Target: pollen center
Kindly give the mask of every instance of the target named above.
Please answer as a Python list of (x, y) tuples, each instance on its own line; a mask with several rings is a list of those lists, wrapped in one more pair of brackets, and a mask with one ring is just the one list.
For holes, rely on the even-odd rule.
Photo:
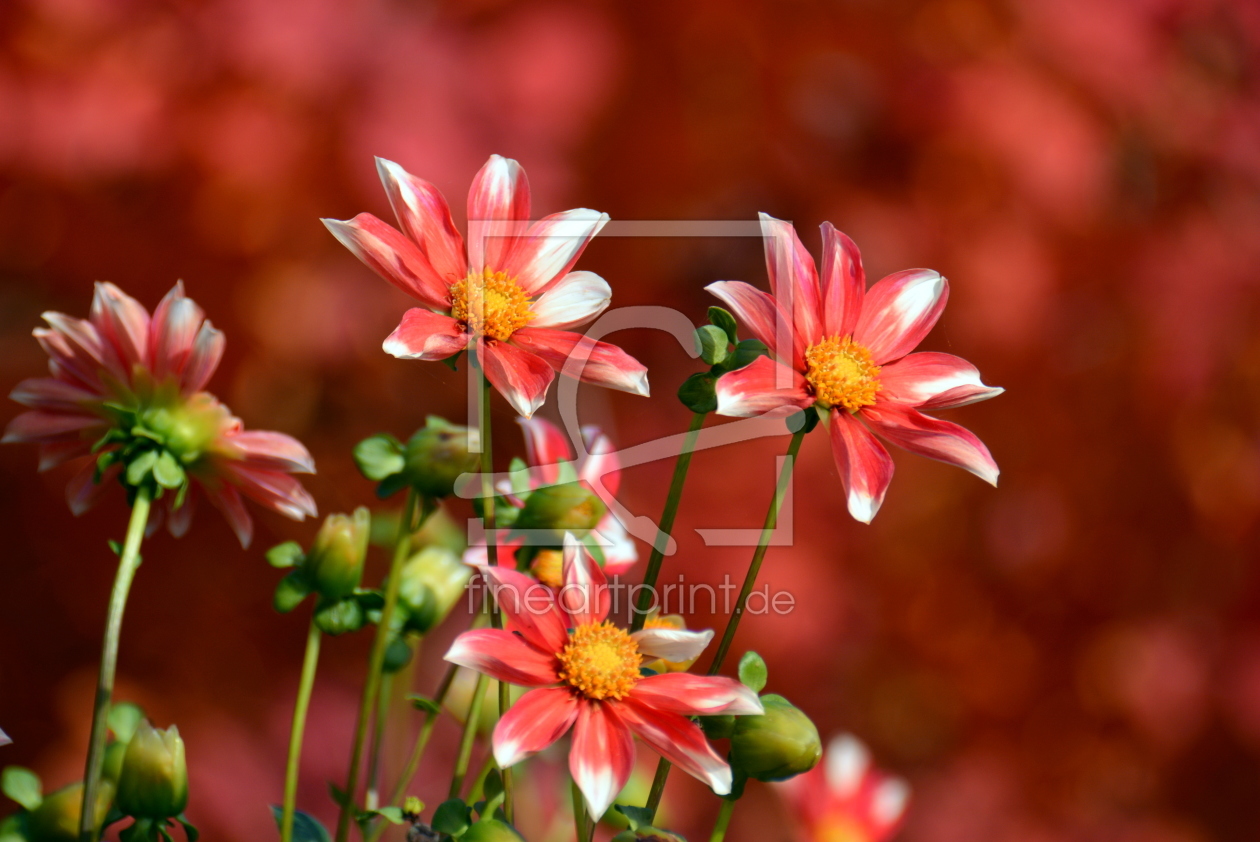
[(559, 589), (563, 586), (563, 555), (560, 551), (549, 548), (545, 548), (538, 551), (530, 566), (531, 571), (540, 582), (551, 587)]
[(818, 403), (827, 408), (841, 406), (850, 412), (875, 403), (875, 398), (881, 387), (878, 378), (880, 367), (874, 364), (868, 349), (846, 337), (832, 336), (806, 350), (806, 379), (813, 388)]
[(620, 699), (626, 696), (639, 680), (641, 658), (637, 644), (626, 631), (606, 622), (581, 626), (570, 632), (568, 643), (559, 655), (561, 666), (559, 672), (560, 678), (590, 699)]
[(523, 327), (536, 317), (531, 310), (528, 296), (515, 280), (504, 273), (486, 268), (481, 274), (473, 273), (451, 286), (451, 316), (465, 325), (469, 333), (505, 341), (517, 330)]

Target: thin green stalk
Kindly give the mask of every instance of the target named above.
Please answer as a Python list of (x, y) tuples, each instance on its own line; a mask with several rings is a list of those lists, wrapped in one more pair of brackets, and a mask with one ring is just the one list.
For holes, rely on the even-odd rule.
[(286, 767), (281, 826), (282, 842), (291, 842), (293, 829), (300, 760), (307, 714), (319, 657), (322, 635), (312, 616), (309, 628), (304, 658), (294, 710)]
[(654, 593), (668, 543), (671, 537), (675, 519), (694, 450), (706, 414), (697, 412), (693, 414), (682, 449), (676, 462), (669, 490), (659, 524), (659, 530), (646, 569), (643, 586), (638, 593), (637, 602), (631, 618), (631, 632), (638, 631), (643, 628), (650, 603)]
[(394, 674), (383, 674), (377, 701), (377, 708), (372, 721), (368, 762), (368, 773), (364, 804), (366, 809), (373, 810), (379, 808), (379, 779), (380, 773), (382, 741), (387, 724), (390, 704), (393, 692)]
[[(356, 798), (363, 750), (367, 735), (369, 718), (380, 686), (382, 670), (401, 584), (401, 569), (410, 549), (411, 537), (415, 529), (413, 525), (419, 496), (413, 487), (408, 492), (399, 526), (393, 557), (387, 581), (385, 599), (369, 659), (369, 668), (360, 703), (346, 785), (344, 802), (341, 806), (336, 835), (337, 842), (347, 842)], [(433, 507), (426, 498), (425, 503), (426, 518)]]
[(728, 828), (736, 801), (733, 800), (723, 799), (722, 805), (716, 820), (714, 828), (710, 837), (710, 842), (723, 842), (727, 828)]
[(473, 743), (480, 717), (482, 703), (488, 679), (484, 674), (478, 673), (470, 703), (455, 765), (448, 797), (453, 798), (459, 797), (466, 777)]
[(484, 786), (489, 772), (497, 766), (492, 750), (488, 753), (475, 777), (466, 802), (471, 804), (475, 803), (484, 797)]
[(96, 813), (95, 806), (101, 775), (107, 732), (107, 720), (114, 686), (121, 626), (130, 587), (141, 561), (139, 552), (151, 506), (151, 490), (146, 483), (137, 489), (109, 604), (85, 770), (80, 830), (80, 842), (94, 842), (97, 831), (94, 820)]
[(574, 817), (575, 835), (576, 842), (583, 842), (587, 838), (586, 831), (587, 820), (584, 797), (577, 783), (573, 780), (571, 787), (572, 804)]

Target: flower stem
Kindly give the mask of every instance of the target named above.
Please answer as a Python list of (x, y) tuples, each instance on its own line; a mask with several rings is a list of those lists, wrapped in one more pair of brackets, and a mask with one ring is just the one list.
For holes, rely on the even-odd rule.
[(107, 719), (112, 700), (121, 626), (130, 587), (141, 561), (139, 550), (144, 534), (151, 506), (151, 488), (142, 484), (137, 490), (109, 603), (98, 681), (95, 698), (88, 753), (86, 761), (80, 829), (80, 842), (94, 842), (97, 831), (95, 823), (97, 793), (100, 781), (107, 733)]
[(378, 697), (376, 712), (371, 724), (368, 764), (368, 772), (364, 804), (366, 809), (373, 810), (379, 808), (379, 783), (382, 743), (385, 729), (387, 725), (390, 706), (393, 694), (394, 673), (387, 673), (382, 676), (381, 687)]
[(482, 704), (488, 678), (484, 674), (478, 673), (472, 696), (467, 713), (467, 717), (461, 739), (448, 797), (453, 798), (459, 797), (466, 777), (473, 743), (479, 723)]
[(575, 831), (575, 842), (583, 842), (587, 838), (586, 833), (587, 820), (584, 797), (577, 784), (575, 780), (571, 784), (571, 792)]
[[(413, 527), (419, 496), (413, 487), (408, 492), (399, 526), (385, 593), (385, 599), (369, 659), (369, 668), (360, 703), (345, 791), (345, 802), (341, 805), (336, 836), (337, 842), (347, 842), (357, 792), (362, 755), (367, 735), (369, 719), (380, 687), (383, 664), (391, 632), (392, 620), (398, 600), (401, 582), (401, 569), (410, 549), (411, 537), (416, 527)], [(434, 508), (432, 502), (426, 498), (422, 523)]]
[(649, 605), (652, 601), (667, 546), (669, 542), (695, 446), (706, 415), (698, 412), (693, 414), (682, 449), (676, 462), (655, 542), (646, 569), (643, 586), (638, 595), (637, 602), (631, 618), (631, 632), (643, 629)]
[(282, 842), (289, 842), (292, 838), (300, 762), (305, 724), (319, 656), (322, 635), (312, 616), (309, 629), (292, 724), (286, 769), (281, 825)]
[(728, 828), (736, 801), (728, 799), (723, 799), (722, 805), (715, 823), (714, 828), (710, 837), (710, 842), (723, 842), (727, 828)]

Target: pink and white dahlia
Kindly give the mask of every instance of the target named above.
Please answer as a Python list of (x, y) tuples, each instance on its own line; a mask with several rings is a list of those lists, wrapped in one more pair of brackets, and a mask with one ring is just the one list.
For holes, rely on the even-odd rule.
[[(505, 482), (498, 490), (516, 508), (523, 509), (525, 492), (560, 483), (578, 481), (591, 490), (605, 503), (606, 511), (592, 531), (592, 538), (604, 554), (603, 568), (606, 575), (620, 575), (633, 566), (638, 557), (636, 546), (612, 510), (620, 481), (619, 458), (609, 438), (593, 425), (582, 428), (585, 456), (576, 461), (568, 439), (558, 427), (543, 418), (517, 419), (524, 430), (528, 464), (527, 489), (520, 491)], [(559, 552), (544, 549), (538, 553), (531, 570), (540, 581), (553, 587), (561, 587), (562, 566)], [(515, 553), (527, 540), (519, 537), (500, 541), (496, 546), (499, 565), (515, 566)], [(476, 566), (484, 565), (487, 559), (485, 542), (480, 542), (469, 547), (465, 555), (466, 563)]]
[(778, 784), (802, 830), (802, 838), (811, 842), (884, 842), (900, 829), (909, 797), (909, 788), (902, 779), (884, 774), (873, 768), (869, 752), (859, 740), (847, 734), (834, 737), (825, 751), (823, 762), (809, 772)]
[(165, 516), (171, 533), (180, 536), (188, 529), (198, 495), (203, 495), (221, 509), (244, 546), (251, 540), (252, 522), (241, 496), (296, 520), (316, 514), (315, 502), (292, 473), (313, 473), (313, 461), (300, 441), (278, 432), (245, 430), (240, 420), (203, 389), (221, 359), (225, 339), (177, 282), (152, 314), (112, 284), (98, 282), (87, 321), (50, 311), (42, 315), (50, 327), (35, 329), (34, 335), (48, 354), (51, 377), (23, 380), (10, 397), (31, 409), (10, 421), (2, 442), (37, 442), (40, 446), (40, 471), (69, 462), (79, 466), (68, 487), (68, 503), (76, 516), (92, 506), (111, 480), (121, 475), (136, 486), (147, 476), (170, 491), (155, 503), (150, 528)]
[(554, 376), (572, 357), (574, 370), (582, 381), (647, 396), (646, 368), (619, 348), (567, 330), (594, 319), (608, 307), (612, 293), (607, 283), (595, 273), (571, 270), (587, 243), (608, 221), (608, 215), (582, 207), (531, 221), (529, 184), (518, 162), (494, 154), (474, 178), (468, 197), (468, 247), (453, 223), (447, 202), (435, 186), (406, 172), (397, 164), (377, 158), (378, 170), (402, 232), (366, 212), (347, 221), (323, 220), (333, 235), (373, 270), (424, 305), (407, 311), (398, 327), (382, 344), (387, 353), (403, 359), (443, 360), (471, 348), (488, 378), (519, 414), (528, 418), (541, 406)]
[(728, 794), (732, 780), (730, 766), (713, 750), (691, 715), (761, 714), (762, 706), (754, 692), (731, 678), (672, 673), (643, 676), (640, 665), (659, 658), (678, 662), (698, 656), (712, 638), (712, 631), (698, 632), (667, 628), (645, 629), (631, 634), (607, 621), (611, 598), (604, 573), (570, 534), (565, 537), (563, 587), (557, 592), (508, 567), (484, 568), (505, 619), (505, 629), (479, 629), (460, 634), (446, 655), (446, 660), (481, 672), (494, 679), (531, 688), (500, 720), (493, 734), (494, 757), (504, 768), (546, 748), (572, 729), (569, 766), (594, 818), (602, 815), (630, 777), (634, 763), (634, 734), (664, 757), (710, 786), (717, 794)]
[(848, 496), (848, 509), (855, 519), (870, 523), (882, 503), (893, 474), (893, 460), (874, 434), (909, 451), (959, 466), (996, 485), (999, 470), (987, 448), (974, 434), (959, 425), (927, 415), (923, 411), (957, 407), (992, 398), (1005, 390), (984, 385), (976, 368), (959, 357), (942, 353), (910, 353), (925, 337), (943, 312), (948, 296), (948, 281), (935, 271), (919, 269), (896, 272), (867, 289), (858, 246), (829, 223), (822, 223), (823, 255), (821, 276), (790, 223), (760, 214), (772, 294), (738, 281), (717, 282), (708, 286), (770, 350), (772, 357), (760, 357), (748, 366), (720, 377), (716, 387), (719, 414), (734, 416), (784, 415), (814, 407), (829, 424), (834, 458)]

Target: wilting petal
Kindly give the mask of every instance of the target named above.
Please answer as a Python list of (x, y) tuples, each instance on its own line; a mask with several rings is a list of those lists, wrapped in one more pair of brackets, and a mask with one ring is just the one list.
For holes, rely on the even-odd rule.
[(136, 364), (147, 364), (150, 317), (147, 310), (134, 299), (124, 293), (112, 283), (97, 281), (90, 311), (90, 319), (104, 338), (112, 345), (127, 372)]
[(588, 811), (596, 821), (601, 817), (628, 781), (633, 770), (635, 756), (632, 731), (618, 716), (619, 704), (587, 700), (581, 703), (573, 732), (569, 761), (571, 775), (586, 799)]
[(1003, 392), (1002, 388), (985, 386), (976, 367), (959, 357), (944, 353), (924, 352), (909, 355), (882, 368), (879, 377), (881, 388), (878, 398), (880, 402), (888, 401), (923, 409), (937, 409), (958, 407), (995, 397)]
[(848, 412), (832, 409), (830, 432), (834, 459), (847, 495), (849, 513), (856, 519), (869, 524), (882, 504), (893, 474), (894, 465), (886, 449), (867, 429)]
[(322, 220), (330, 232), (361, 261), (404, 292), (417, 299), (427, 307), (443, 310), (449, 309), (450, 296), (449, 291), (450, 279), (441, 277), (415, 243), (391, 226), (369, 213), (363, 213), (347, 221), (328, 219)]
[(457, 637), (444, 657), (448, 661), (474, 670), (500, 681), (530, 687), (549, 685), (558, 682), (555, 657), (531, 645), (521, 637), (508, 631), (490, 628), (464, 632)]
[(531, 467), (531, 477), (536, 476), (540, 485), (554, 484), (558, 480), (559, 470), (559, 463), (573, 460), (574, 456), (568, 440), (564, 434), (557, 426), (542, 418), (519, 418), (518, 422), (523, 429), (528, 463)]
[(101, 418), (92, 415), (82, 414), (68, 414), (36, 410), (22, 413), (11, 420), (0, 443), (34, 442), (69, 437), (77, 438), (81, 431), (105, 425)]
[(756, 693), (738, 681), (724, 676), (703, 676), (686, 673), (663, 673), (642, 678), (630, 692), (630, 697), (650, 708), (688, 716), (729, 714), (744, 715), (763, 713), (763, 707)]
[(531, 225), (514, 244), (505, 265), (488, 264), (515, 278), (522, 289), (531, 296), (548, 291), (554, 281), (570, 271), (589, 241), (608, 222), (608, 214), (584, 208), (579, 208), (546, 216)]
[(615, 345), (590, 339), (582, 334), (546, 328), (529, 327), (516, 331), (511, 338), (512, 343), (542, 358), (553, 368), (569, 376), (575, 376), (582, 381), (647, 397), (649, 393), (646, 367)]
[(858, 247), (848, 236), (839, 231), (828, 221), (821, 225), (823, 246), (822, 257), (821, 286), (823, 301), (823, 333), (827, 336), (848, 336), (852, 335), (860, 317), (865, 296), (865, 276)]
[(606, 619), (610, 608), (611, 597), (604, 572), (577, 539), (570, 532), (564, 535), (563, 564), (563, 577), (564, 585), (557, 594), (557, 602), (570, 618), (569, 627), (600, 623)]
[(397, 328), (385, 339), (382, 346), (386, 353), (401, 359), (443, 360), (465, 349), (471, 339), (459, 322), (449, 316), (421, 308), (413, 308), (406, 312)]
[(495, 727), (493, 735), (493, 749), (495, 760), (501, 768), (507, 768), (553, 744), (568, 731), (578, 717), (579, 703), (574, 693), (567, 687), (534, 689), (524, 694), (503, 716)]
[(535, 354), (502, 342), (484, 342), (481, 357), (486, 376), (494, 387), (500, 392), (518, 414), (529, 419), (545, 401), (547, 391), (555, 375), (547, 361)]
[(450, 285), (468, 275), (463, 239), (454, 224), (448, 204), (440, 192), (434, 185), (407, 172), (398, 164), (378, 157), (376, 161), (378, 172), (402, 229), (417, 245), (438, 277)]
[(57, 410), (62, 412), (79, 410), (86, 404), (98, 404), (103, 401), (99, 393), (93, 391), (57, 378), (32, 378), (20, 382), (10, 394), (10, 398), (16, 402), (25, 406), (37, 409)]
[(231, 435), (231, 442), (243, 451), (247, 459), (256, 466), (265, 470), (315, 473), (314, 462), (305, 446), (295, 438), (281, 433), (269, 431), (252, 431), (245, 430)]
[(490, 584), (500, 609), (508, 622), (509, 630), (519, 631), (530, 644), (545, 652), (560, 652), (567, 643), (568, 636), (565, 622), (556, 607), (552, 590), (531, 577), (509, 567), (499, 566), (479, 568)]
[(732, 311), (733, 315), (749, 329), (755, 338), (766, 344), (774, 356), (800, 370), (804, 370), (804, 353), (806, 346), (802, 337), (797, 337), (784, 311), (774, 297), (746, 283), (739, 281), (720, 281), (707, 285), (705, 289), (720, 299)]
[(997, 484), (999, 470), (988, 449), (974, 434), (959, 425), (923, 414), (907, 407), (888, 404), (867, 407), (862, 410), (863, 417), (881, 437), (911, 452), (961, 467), (993, 485)]
[(515, 160), (492, 155), (473, 180), (468, 197), (468, 233), (467, 246), (469, 273), (480, 274), (486, 266), (497, 271), (503, 271), (516, 238), (523, 232), (530, 217), (530, 189), (525, 172)]
[(772, 292), (782, 309), (792, 314), (794, 330), (798, 339), (807, 347), (822, 339), (823, 306), (819, 280), (814, 260), (799, 239), (792, 224), (760, 212), (765, 254)]
[(854, 340), (869, 349), (874, 362), (880, 365), (898, 359), (912, 351), (928, 334), (944, 310), (948, 297), (948, 284), (946, 279), (933, 270), (918, 269), (899, 272), (885, 278), (873, 285), (865, 297), (862, 313), (854, 332)]
[(198, 332), (182, 375), (182, 394), (188, 395), (202, 390), (208, 382), (221, 360), (225, 346), (225, 335), (206, 320), (202, 325)]
[(715, 388), (718, 406), (716, 412), (721, 415), (747, 417), (764, 415), (785, 416), (814, 405), (815, 399), (807, 390), (807, 382), (801, 374), (765, 356), (760, 356), (747, 366), (719, 377)]
[(656, 710), (631, 696), (618, 703), (618, 712), (631, 730), (663, 757), (711, 787), (717, 795), (729, 794), (731, 783), (731, 769), (716, 753), (706, 739), (699, 726), (681, 714)]
[(631, 634), (638, 644), (640, 652), (650, 659), (662, 659), (674, 662), (692, 661), (698, 657), (712, 640), (714, 634), (713, 630), (694, 631), (666, 628), (646, 628)]
[(534, 327), (569, 328), (584, 324), (598, 316), (609, 306), (611, 299), (611, 289), (605, 280), (598, 275), (587, 271), (569, 272), (530, 306), (536, 317), (529, 323)]

